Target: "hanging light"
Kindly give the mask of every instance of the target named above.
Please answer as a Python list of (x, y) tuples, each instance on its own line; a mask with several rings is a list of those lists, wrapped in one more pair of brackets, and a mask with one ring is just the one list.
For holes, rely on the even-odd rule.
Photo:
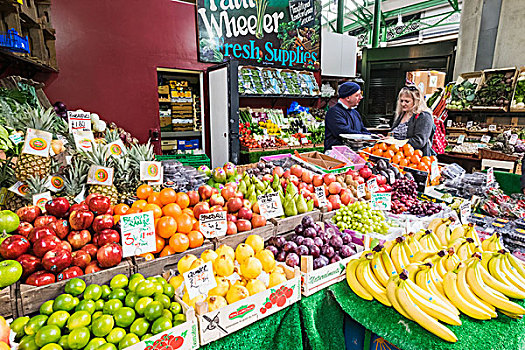
[(398, 27), (402, 27), (404, 24), (403, 23), (401, 14), (398, 14), (398, 21), (396, 25)]

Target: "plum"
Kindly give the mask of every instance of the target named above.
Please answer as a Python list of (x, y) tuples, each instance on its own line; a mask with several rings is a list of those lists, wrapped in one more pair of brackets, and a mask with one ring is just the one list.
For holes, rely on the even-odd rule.
[(295, 253), (290, 253), (286, 256), (286, 260), (285, 260), (287, 265), (293, 268), (293, 267), (298, 266), (300, 261), (299, 256)]
[(305, 228), (308, 227), (312, 227), (313, 224), (314, 226), (314, 221), (312, 217), (310, 216), (306, 216), (302, 219), (301, 223)]

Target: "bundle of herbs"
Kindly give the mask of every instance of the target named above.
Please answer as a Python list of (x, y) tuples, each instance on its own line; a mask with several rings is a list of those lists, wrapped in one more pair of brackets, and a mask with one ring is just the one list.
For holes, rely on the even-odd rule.
[(473, 103), (474, 106), (489, 106), (506, 107), (510, 104), (510, 100), (512, 91), (514, 72), (508, 72), (504, 74), (500, 73), (491, 75), (476, 93)]

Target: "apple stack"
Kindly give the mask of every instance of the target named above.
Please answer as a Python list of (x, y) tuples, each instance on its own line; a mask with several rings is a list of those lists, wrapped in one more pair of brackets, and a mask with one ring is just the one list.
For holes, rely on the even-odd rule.
[(109, 197), (94, 194), (87, 197), (85, 201), (78, 204), (71, 205), (66, 198), (60, 197), (52, 199), (45, 204), (45, 216), (37, 206), (29, 206), (18, 209), (17, 214), (21, 221), (17, 230), (10, 236), (4, 239), (0, 245), (0, 255), (5, 259), (17, 260), (23, 267), (22, 281), (29, 285), (40, 286), (49, 284), (62, 280), (100, 271), (102, 269), (118, 265), (122, 259), (122, 249), (119, 243), (120, 235), (114, 228), (114, 221)]

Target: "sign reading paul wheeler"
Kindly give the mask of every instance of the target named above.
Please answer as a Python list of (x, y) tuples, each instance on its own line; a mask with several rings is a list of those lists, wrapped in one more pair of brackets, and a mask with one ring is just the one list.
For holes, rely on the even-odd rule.
[(288, 67), (306, 69), (320, 69), (321, 0), (197, 0), (198, 12), (199, 47), (199, 59), (204, 62), (212, 62), (217, 63), (225, 61), (228, 57), (236, 59), (244, 64), (263, 65), (277, 67)]

